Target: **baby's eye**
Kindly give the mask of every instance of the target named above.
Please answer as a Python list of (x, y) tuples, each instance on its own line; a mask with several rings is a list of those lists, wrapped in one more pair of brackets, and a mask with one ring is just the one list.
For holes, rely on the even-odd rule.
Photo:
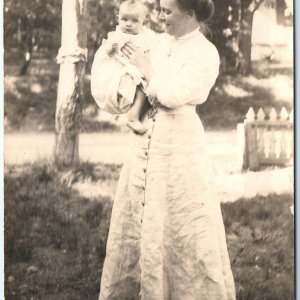
[(120, 20), (124, 21), (127, 21), (127, 18), (123, 18)]
[(171, 11), (167, 9), (163, 8), (160, 10), (167, 15), (170, 15), (171, 13)]
[(133, 19), (133, 22), (136, 23), (139, 21), (137, 19)]

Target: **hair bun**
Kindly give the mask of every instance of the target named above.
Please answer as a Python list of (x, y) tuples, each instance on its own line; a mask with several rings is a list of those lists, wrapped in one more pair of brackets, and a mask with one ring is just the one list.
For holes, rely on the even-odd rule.
[(190, 9), (194, 11), (198, 22), (204, 22), (208, 20), (213, 14), (215, 10), (215, 6), (212, 0), (176, 0), (178, 5), (180, 9), (187, 10), (185, 11), (190, 10)]
[(199, 22), (203, 22), (207, 20), (213, 15), (214, 11), (214, 4), (212, 0), (177, 0), (177, 2), (180, 8), (186, 11), (192, 9), (195, 13), (196, 17)]
[(195, 11), (198, 21), (201, 22), (208, 21), (206, 20), (210, 19), (214, 12), (214, 4), (212, 0), (196, 0), (197, 5), (195, 9)]

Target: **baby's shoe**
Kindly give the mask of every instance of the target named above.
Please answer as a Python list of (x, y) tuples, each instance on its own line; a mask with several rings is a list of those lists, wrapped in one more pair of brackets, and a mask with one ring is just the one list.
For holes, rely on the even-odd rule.
[(139, 120), (128, 119), (127, 124), (126, 123), (127, 127), (129, 127), (133, 132), (133, 133), (137, 134), (141, 134), (141, 135), (145, 133), (147, 130)]

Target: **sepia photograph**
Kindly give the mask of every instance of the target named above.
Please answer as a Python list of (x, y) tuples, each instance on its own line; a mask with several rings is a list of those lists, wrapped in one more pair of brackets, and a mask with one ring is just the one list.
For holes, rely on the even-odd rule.
[(4, 194), (4, 295), (8, 300), (295, 300), (294, 129), (294, 53), (294, 0), (3, 0), (3, 39), (4, 147), (3, 160)]

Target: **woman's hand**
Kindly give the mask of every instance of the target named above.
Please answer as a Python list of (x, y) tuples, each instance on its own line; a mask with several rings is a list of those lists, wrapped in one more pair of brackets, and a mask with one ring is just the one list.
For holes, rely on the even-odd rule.
[(127, 42), (121, 49), (121, 51), (128, 59), (131, 64), (135, 65), (144, 76), (147, 82), (148, 81), (149, 82), (152, 77), (154, 72), (153, 71), (152, 66), (150, 60), (150, 56), (148, 52), (144, 52), (142, 49), (135, 46), (130, 42)]

